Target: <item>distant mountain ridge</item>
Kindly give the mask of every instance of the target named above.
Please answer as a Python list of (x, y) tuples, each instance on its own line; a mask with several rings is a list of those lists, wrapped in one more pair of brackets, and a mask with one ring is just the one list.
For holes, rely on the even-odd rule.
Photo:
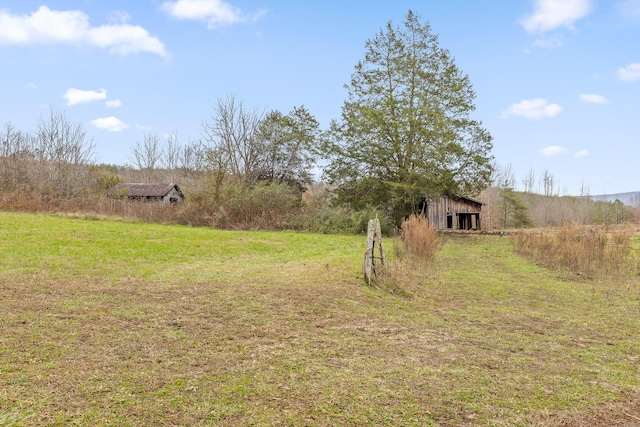
[(616, 200), (620, 200), (624, 204), (630, 206), (636, 206), (640, 205), (640, 190), (635, 192), (630, 192), (613, 194), (601, 195), (594, 195), (589, 197), (593, 200), (596, 201), (614, 202)]

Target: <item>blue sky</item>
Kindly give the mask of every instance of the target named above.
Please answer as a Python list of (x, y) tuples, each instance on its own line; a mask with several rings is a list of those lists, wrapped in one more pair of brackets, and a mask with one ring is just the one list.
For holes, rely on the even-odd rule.
[(640, 0), (488, 0), (356, 1), (213, 0), (0, 0), (0, 126), (9, 122), (21, 130), (32, 130), (38, 118), (54, 106), (76, 122), (81, 122), (95, 142), (99, 162), (118, 164), (130, 163), (131, 147), (150, 132), (162, 136), (176, 131), (182, 141), (200, 138), (203, 121), (210, 119), (216, 100), (233, 94), (251, 108), (288, 112), (294, 106), (305, 105), (325, 129), (332, 118), (338, 118), (347, 93), (343, 86), (349, 80), (357, 61), (364, 57), (364, 43), (390, 21), (399, 25), (410, 8), (439, 34), (440, 45), (450, 51), (459, 67), (470, 77), (477, 95), (473, 117), (481, 121), (494, 137), (494, 155), (501, 166), (511, 166), (519, 188), (525, 175), (532, 169), (539, 179), (546, 170), (550, 171), (561, 194), (579, 194), (583, 185), (592, 194), (608, 194), (640, 190), (638, 167), (640, 144)]

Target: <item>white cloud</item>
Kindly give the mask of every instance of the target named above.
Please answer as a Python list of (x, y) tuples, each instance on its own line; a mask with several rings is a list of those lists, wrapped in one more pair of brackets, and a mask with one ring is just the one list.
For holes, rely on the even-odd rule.
[(111, 117), (99, 118), (96, 119), (91, 122), (97, 128), (106, 130), (110, 132), (119, 132), (129, 127), (128, 125), (127, 125), (118, 118), (113, 116), (109, 116)]
[(579, 150), (579, 151), (575, 153), (575, 157), (578, 158), (585, 158), (589, 157), (589, 151), (585, 149), (581, 150)]
[(517, 116), (532, 120), (538, 119), (556, 117), (563, 109), (559, 104), (549, 103), (546, 99), (538, 98), (529, 100), (524, 100), (517, 104), (513, 104), (506, 110), (502, 112), (500, 117), (505, 118), (512, 116)]
[(145, 52), (155, 53), (164, 57), (168, 57), (164, 44), (155, 37), (151, 36), (145, 29), (139, 26), (125, 25), (105, 25), (91, 29), (90, 35), (90, 41), (93, 45), (104, 48), (109, 48), (109, 53), (124, 55)]
[(618, 68), (617, 73), (618, 77), (622, 80), (632, 82), (640, 79), (640, 63), (632, 63), (624, 67)]
[(148, 131), (152, 130), (152, 128), (151, 126), (147, 126), (136, 124), (136, 129), (140, 131)]
[(550, 146), (542, 149), (540, 151), (541, 154), (548, 157), (559, 156), (565, 155), (567, 152), (567, 150), (560, 146)]
[(214, 28), (226, 25), (230, 25), (243, 22), (254, 21), (260, 18), (266, 11), (262, 10), (252, 15), (245, 15), (242, 10), (222, 0), (177, 0), (175, 1), (167, 1), (162, 4), (161, 9), (177, 19), (186, 20), (198, 20), (207, 22), (209, 28)]
[(106, 99), (107, 93), (105, 89), (100, 89), (100, 91), (90, 91), (77, 89), (73, 88), (69, 88), (63, 96), (61, 97), (67, 100), (67, 105), (70, 106), (93, 101)]
[(38, 10), (28, 15), (13, 15), (6, 11), (0, 11), (0, 44), (32, 45), (37, 44), (54, 44), (87, 45), (110, 49), (110, 53), (123, 55), (141, 52), (148, 52), (157, 54), (164, 57), (168, 56), (163, 43), (154, 36), (151, 36), (143, 27), (125, 24), (113, 24), (94, 27), (90, 25), (88, 16), (81, 11), (60, 11), (52, 10), (45, 6), (41, 6)]
[(122, 104), (122, 102), (118, 99), (114, 99), (116, 100), (112, 100), (106, 101), (106, 105), (110, 108), (117, 108), (121, 106)]
[(591, 0), (535, 0), (534, 12), (521, 21), (521, 24), (528, 33), (535, 34), (541, 34), (564, 26), (571, 29), (576, 21), (584, 17), (589, 14), (592, 8)]
[(28, 84), (27, 87), (33, 90), (37, 90), (38, 88), (38, 86), (34, 83), (32, 82)]
[(597, 104), (605, 104), (609, 103), (609, 100), (605, 97), (601, 95), (593, 94), (580, 94), (579, 98), (584, 102), (588, 103)]

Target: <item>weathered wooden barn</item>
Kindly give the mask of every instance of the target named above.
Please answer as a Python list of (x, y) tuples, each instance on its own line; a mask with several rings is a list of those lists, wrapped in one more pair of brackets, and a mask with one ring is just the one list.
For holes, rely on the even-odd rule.
[(437, 230), (480, 230), (481, 226), (482, 202), (469, 198), (457, 196), (459, 197), (443, 197), (429, 201), (424, 204), (424, 212), (428, 219), (430, 224)]
[(125, 198), (131, 200), (154, 202), (162, 202), (168, 204), (180, 203), (184, 201), (184, 196), (177, 184), (156, 184), (128, 183), (121, 183), (105, 192), (106, 195), (113, 198)]

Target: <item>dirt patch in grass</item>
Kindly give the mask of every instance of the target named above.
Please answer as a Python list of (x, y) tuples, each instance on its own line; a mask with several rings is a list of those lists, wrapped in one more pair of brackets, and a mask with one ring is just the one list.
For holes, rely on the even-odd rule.
[(622, 395), (618, 401), (595, 405), (587, 410), (568, 410), (555, 412), (551, 412), (537, 419), (530, 420), (530, 425), (547, 426), (560, 426), (573, 427), (596, 426), (617, 426), (632, 427), (640, 425), (640, 392), (636, 391), (631, 391)]

